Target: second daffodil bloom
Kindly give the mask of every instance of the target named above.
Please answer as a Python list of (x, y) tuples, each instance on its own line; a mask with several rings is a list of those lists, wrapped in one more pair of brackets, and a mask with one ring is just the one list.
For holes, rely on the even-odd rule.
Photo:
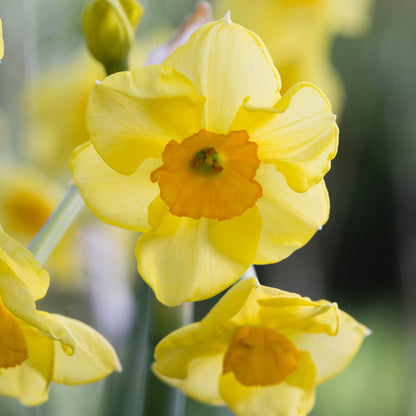
[(74, 180), (86, 202), (97, 216), (112, 224), (143, 232), (136, 249), (139, 271), (161, 302), (171, 306), (182, 302), (207, 298), (230, 286), (252, 263), (263, 264), (281, 260), (306, 243), (328, 218), (329, 202), (323, 178), (337, 149), (338, 131), (328, 100), (318, 88), (308, 83), (296, 85), (281, 98), (280, 93), (280, 77), (262, 41), (253, 33), (230, 21), (228, 14), (224, 19), (203, 25), (161, 65), (154, 65), (112, 75), (94, 88), (87, 103), (87, 126), (92, 142), (77, 148), (71, 161)]
[(50, 381), (72, 385), (77, 385), (96, 381), (116, 370), (120, 370), (120, 365), (116, 354), (111, 346), (103, 337), (90, 327), (76, 320), (57, 314), (50, 314), (36, 309), (35, 301), (45, 296), (49, 283), (49, 275), (34, 259), (32, 253), (6, 234), (0, 226), (0, 394), (17, 398), (24, 404), (30, 406), (39, 405), (47, 399)]
[(303, 416), (309, 413), (314, 404), (316, 386), (333, 377), (345, 368), (358, 351), (364, 337), (370, 331), (338, 308), (336, 304), (324, 300), (314, 301), (296, 294), (258, 285), (255, 279), (251, 278), (240, 282), (230, 289), (202, 321), (181, 328), (164, 337), (155, 350), (155, 362), (152, 368), (155, 374), (165, 382), (180, 389), (192, 398), (213, 405), (228, 405), (237, 416)]

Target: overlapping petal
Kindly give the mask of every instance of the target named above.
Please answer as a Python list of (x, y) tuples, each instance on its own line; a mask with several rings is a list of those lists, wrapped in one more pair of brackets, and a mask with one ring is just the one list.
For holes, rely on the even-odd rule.
[(72, 334), (74, 341), (74, 353), (71, 355), (66, 354), (62, 348), (59, 342), (54, 341), (54, 364), (52, 381), (71, 385), (75, 385), (93, 382), (105, 377), (114, 371), (121, 371), (121, 366), (117, 356), (113, 348), (110, 344), (104, 337), (87, 325), (79, 321), (60, 315), (49, 315), (61, 326)]
[(182, 379), (178, 378), (170, 378), (159, 372), (155, 363), (152, 367), (153, 372), (163, 381), (170, 385), (180, 389), (188, 396), (197, 400), (213, 405), (224, 405), (226, 404), (220, 394), (218, 381), (221, 376), (222, 370), (222, 366), (223, 354), (218, 354), (213, 356), (200, 356), (194, 359), (189, 363), (188, 370), (188, 376)]
[(28, 359), (18, 366), (11, 368), (0, 370), (0, 394), (18, 398), (20, 402), (27, 406), (36, 406), (46, 401), (48, 397), (48, 389), (52, 378), (54, 362), (53, 348), (53, 341), (46, 337), (40, 332), (29, 325), (21, 324), (25, 337), (31, 342), (28, 342)]
[(207, 100), (204, 110), (203, 128), (218, 133), (228, 133), (230, 125), (244, 98), (250, 95), (250, 102), (254, 105), (261, 105), (272, 106), (280, 96), (278, 92), (281, 86), (280, 77), (264, 44), (255, 34), (238, 25), (231, 23), (225, 18), (220, 21), (209, 23), (198, 29), (184, 45), (176, 49), (165, 62), (191, 79), (196, 87), (198, 94), (205, 96)]
[(291, 88), (272, 108), (264, 109), (245, 104), (241, 106), (232, 124), (232, 129), (240, 129), (244, 127), (248, 132), (252, 140), (256, 141), (259, 146), (258, 155), (262, 163), (273, 163), (278, 171), (284, 175), (289, 186), (297, 192), (304, 192), (316, 184), (320, 182), (330, 167), (330, 162), (335, 156), (338, 145), (338, 128), (329, 102), (322, 92), (312, 84), (300, 83)]
[(97, 217), (113, 225), (143, 232), (149, 230), (148, 217), (148, 206), (160, 192), (158, 186), (150, 181), (150, 173), (161, 165), (161, 160), (153, 159), (146, 159), (132, 175), (122, 175), (108, 166), (97, 153), (91, 143), (87, 142), (76, 149), (73, 154), (71, 165), (74, 180), (89, 207)]
[(340, 316), (339, 327), (337, 334), (333, 336), (329, 336), (324, 333), (316, 333), (298, 332), (294, 334), (292, 340), (302, 349), (307, 349), (317, 368), (317, 384), (322, 383), (338, 374), (347, 366), (358, 351), (364, 338), (370, 333), (369, 329), (359, 323), (349, 315), (343, 311), (339, 311)]
[(49, 286), (49, 275), (34, 258), (32, 253), (16, 241), (6, 234), (0, 225), (0, 274), (10, 274), (15, 276), (22, 281), (25, 286), (30, 292), (32, 297), (36, 300), (42, 298), (45, 294)]
[(142, 161), (148, 158), (160, 158), (163, 148), (169, 140), (182, 140), (200, 129), (202, 110), (205, 99), (197, 94), (194, 86), (190, 80), (180, 73), (166, 65), (152, 65), (128, 72), (122, 72), (114, 74), (95, 86), (90, 95), (87, 107), (87, 129), (91, 137), (92, 142), (97, 151), (107, 164), (117, 171), (124, 174), (133, 174)]
[(288, 186), (284, 177), (272, 164), (261, 164), (257, 171), (256, 180), (261, 184), (263, 191), (263, 197), (257, 201), (257, 206), (263, 222), (266, 226), (262, 228), (260, 239), (254, 263), (259, 264), (265, 264), (279, 261), (287, 257), (294, 251), (306, 244), (315, 233), (327, 221), (329, 214), (329, 200), (324, 180), (303, 193), (295, 192)]
[(148, 284), (152, 287), (160, 301), (169, 306), (173, 306), (182, 302), (207, 298), (218, 293), (234, 283), (249, 266), (253, 260), (257, 246), (261, 227), (261, 219), (256, 208), (251, 209), (242, 215), (227, 221), (221, 221), (205, 219), (196, 220), (189, 218), (175, 216), (169, 213), (167, 205), (158, 197), (149, 208), (149, 219), (152, 230), (141, 236), (137, 244), (136, 255), (138, 259), (139, 271)]

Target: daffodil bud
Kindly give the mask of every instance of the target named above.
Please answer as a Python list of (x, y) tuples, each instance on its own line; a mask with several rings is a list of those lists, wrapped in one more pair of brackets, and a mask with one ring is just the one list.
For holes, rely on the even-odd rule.
[(106, 68), (111, 67), (117, 67), (121, 62), (125, 61), (134, 40), (134, 32), (142, 14), (143, 10), (142, 6), (134, 0), (94, 0), (86, 4), (83, 13), (83, 29), (88, 47), (93, 56), (103, 64)]

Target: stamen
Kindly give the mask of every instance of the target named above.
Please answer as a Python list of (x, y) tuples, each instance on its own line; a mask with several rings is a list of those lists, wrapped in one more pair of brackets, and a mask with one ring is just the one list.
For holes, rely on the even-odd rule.
[(205, 148), (200, 151), (196, 153), (195, 157), (191, 165), (192, 169), (196, 169), (204, 163), (211, 168), (212, 172), (219, 173), (224, 169), (220, 164), (218, 154), (213, 146), (208, 148)]

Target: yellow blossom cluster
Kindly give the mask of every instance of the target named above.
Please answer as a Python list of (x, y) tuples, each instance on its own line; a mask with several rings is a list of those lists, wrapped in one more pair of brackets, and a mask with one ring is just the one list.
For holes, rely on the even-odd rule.
[[(286, 33), (292, 26), (293, 9), (305, 16), (293, 29), (299, 38), (310, 40), (299, 50), (291, 37), (283, 47), (278, 36), (271, 55), (259, 36), (232, 21), (228, 12), (223, 19), (204, 24), (160, 64), (143, 66), (131, 71), (119, 71), (131, 47), (135, 28), (143, 9), (134, 0), (94, 0), (84, 11), (84, 31), (91, 52), (112, 74), (92, 87), (90, 72), (104, 78), (96, 66), (87, 67), (82, 77), (67, 71), (68, 84), (53, 89), (45, 99), (49, 103), (64, 91), (67, 101), (57, 113), (64, 146), (75, 147), (70, 164), (74, 183), (93, 214), (107, 223), (141, 233), (136, 246), (137, 269), (162, 303), (168, 306), (207, 299), (232, 286), (204, 319), (173, 331), (157, 344), (152, 370), (156, 376), (195, 399), (213, 405), (227, 405), (238, 416), (306, 416), (314, 406), (316, 386), (338, 374), (352, 360), (369, 331), (332, 302), (311, 299), (259, 284), (254, 277), (236, 282), (252, 264), (267, 264), (282, 260), (307, 243), (326, 222), (329, 215), (329, 200), (324, 178), (338, 149), (338, 129), (330, 102), (320, 88), (309, 82), (298, 82), (306, 67), (296, 67), (304, 53), (314, 56), (320, 35), (341, 30), (321, 7), (335, 8), (336, 0), (278, 0), (268, 5), (279, 12), (284, 23), (277, 33)], [(0, 229), (0, 394), (18, 398), (24, 405), (38, 405), (46, 400), (51, 381), (73, 385), (96, 381), (121, 368), (112, 346), (92, 328), (74, 319), (37, 310), (36, 301), (46, 296), (50, 277), (27, 249)], [(29, 170), (1, 166), (0, 222), (23, 240), (35, 233), (46, 220), (55, 201)], [(0, 59), (4, 55), (0, 21)], [(311, 35), (310, 24), (323, 29)], [(62, 166), (62, 160), (57, 160), (51, 171)], [(56, 148), (51, 148), (47, 159), (56, 155)], [(72, 83), (79, 85), (81, 90), (72, 91)], [(275, 33), (267, 24), (265, 30)]]

